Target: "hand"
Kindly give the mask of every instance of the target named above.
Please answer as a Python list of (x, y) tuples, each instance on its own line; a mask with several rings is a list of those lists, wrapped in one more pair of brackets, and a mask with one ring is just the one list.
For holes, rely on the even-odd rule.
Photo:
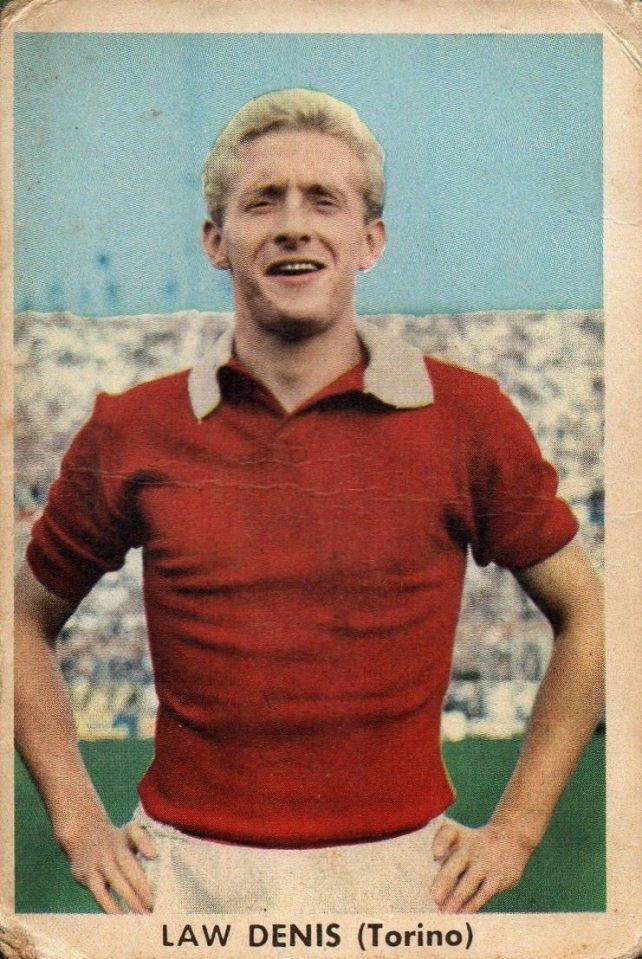
[(124, 911), (114, 898), (112, 891), (136, 914), (149, 914), (153, 907), (153, 896), (151, 888), (137, 858), (137, 853), (148, 859), (155, 858), (157, 854), (153, 841), (146, 830), (139, 825), (131, 823), (119, 829), (107, 820), (100, 820), (78, 831), (59, 840), (62, 847), (69, 860), (71, 871), (75, 879), (87, 887), (103, 910), (109, 914), (120, 914)]
[(534, 845), (512, 831), (489, 824), (480, 828), (470, 828), (448, 819), (438, 831), (433, 841), (432, 850), (435, 860), (442, 863), (431, 889), (431, 895), (442, 913), (475, 913), (496, 894), (515, 885), (520, 878), (533, 850)]

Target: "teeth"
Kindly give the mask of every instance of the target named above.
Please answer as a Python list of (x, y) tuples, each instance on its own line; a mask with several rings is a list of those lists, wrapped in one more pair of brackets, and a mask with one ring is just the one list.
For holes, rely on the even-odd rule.
[(298, 262), (283, 263), (273, 268), (274, 272), (285, 273), (299, 273), (315, 271), (320, 268), (317, 264), (307, 261), (296, 261)]

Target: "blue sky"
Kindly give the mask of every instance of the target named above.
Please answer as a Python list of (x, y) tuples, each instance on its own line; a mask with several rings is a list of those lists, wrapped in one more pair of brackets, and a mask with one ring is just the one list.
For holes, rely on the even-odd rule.
[(18, 34), (15, 65), (16, 309), (65, 309), (92, 315), (197, 309), (230, 309), (230, 279), (209, 266), (201, 251), (199, 235), (204, 212), (199, 186), (203, 159), (218, 131), (243, 102), (263, 91), (292, 85), (322, 89), (353, 104), (386, 149), (388, 248), (377, 268), (359, 280), (358, 305), (363, 312), (452, 312), (487, 309), (600, 307), (602, 303), (601, 35), (587, 35), (45, 34)]

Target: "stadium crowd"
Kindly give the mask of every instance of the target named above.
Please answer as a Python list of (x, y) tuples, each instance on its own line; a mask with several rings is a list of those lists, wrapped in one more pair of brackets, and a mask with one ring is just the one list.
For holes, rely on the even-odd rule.
[[(405, 337), (431, 354), (494, 376), (523, 413), (536, 434), (544, 454), (557, 467), (562, 495), (570, 502), (580, 522), (584, 539), (598, 569), (602, 566), (604, 507), (602, 468), (602, 317), (599, 311), (522, 311), (449, 315), (371, 317), (372, 321)], [(41, 509), (63, 453), (77, 429), (88, 418), (96, 391), (119, 392), (135, 383), (188, 367), (228, 324), (230, 316), (189, 311), (172, 315), (98, 318), (78, 317), (67, 313), (51, 314), (23, 313), (16, 317), (15, 461), (16, 561), (21, 561), (31, 525)], [(452, 680), (444, 710), (443, 729), (446, 738), (457, 739), (472, 735), (507, 737), (523, 732), (552, 643), (549, 627), (506, 572), (494, 567), (480, 569), (469, 565)], [(58, 651), (71, 694), (80, 736), (87, 739), (152, 735), (156, 702), (147, 647), (141, 592), (141, 556), (134, 550), (121, 571), (106, 576), (80, 607), (62, 632)]]

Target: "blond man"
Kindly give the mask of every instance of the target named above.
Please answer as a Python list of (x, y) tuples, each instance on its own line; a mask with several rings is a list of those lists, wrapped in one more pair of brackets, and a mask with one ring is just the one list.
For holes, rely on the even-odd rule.
[[(193, 369), (114, 396), (99, 396), (91, 419), (74, 440), (31, 541), (19, 580), (16, 706), (18, 744), (48, 806), (55, 833), (75, 874), (107, 912), (173, 909), (226, 912), (282, 908), (292, 900), (307, 911), (474, 911), (517, 882), (595, 725), (603, 698), (599, 587), (576, 537), (577, 522), (556, 492), (556, 476), (520, 415), (491, 379), (434, 360), (356, 317), (355, 276), (375, 265), (384, 248), (382, 148), (351, 107), (319, 92), (288, 90), (264, 95), (243, 106), (217, 140), (206, 162), (204, 248), (213, 265), (232, 274), (235, 325)], [(439, 717), (448, 679), (467, 553), (482, 565), (493, 561), (509, 569), (550, 621), (557, 639), (518, 765), (488, 825), (473, 830), (442, 817), (454, 797), (439, 749)], [(154, 759), (139, 786), (141, 804), (131, 824), (120, 830), (111, 825), (80, 760), (71, 713), (54, 654), (56, 633), (102, 574), (120, 566), (129, 547), (143, 546), (148, 629), (159, 700)]]

